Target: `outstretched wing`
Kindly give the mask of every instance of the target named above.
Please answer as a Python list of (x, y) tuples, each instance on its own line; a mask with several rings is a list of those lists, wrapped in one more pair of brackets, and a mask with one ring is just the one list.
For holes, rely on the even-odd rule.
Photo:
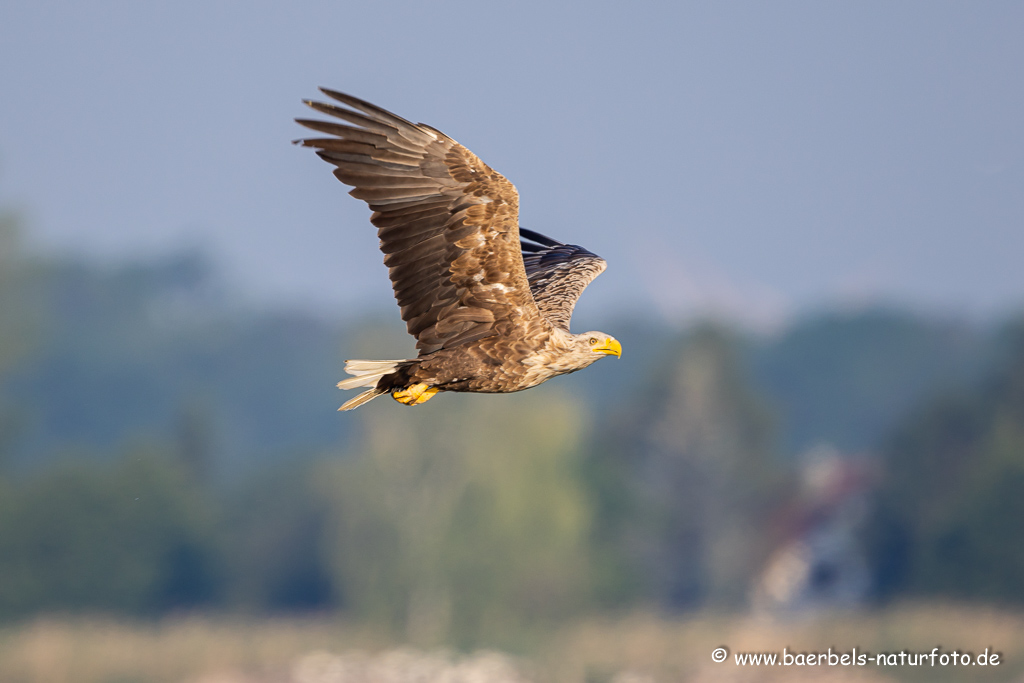
[(586, 286), (605, 270), (607, 265), (605, 260), (580, 246), (566, 244), (527, 229), (520, 228), (522, 256), (533, 297), (540, 312), (554, 325), (568, 331), (572, 312), (576, 303)]
[(355, 187), (350, 194), (369, 203), (396, 297), (409, 333), (416, 337), (421, 355), (443, 348), (450, 348), (493, 335), (518, 336), (543, 320), (533, 300), (520, 252), (518, 228), (518, 194), (512, 184), (477, 158), (472, 152), (437, 130), (423, 124), (415, 124), (371, 104), (342, 93), (321, 88), (325, 95), (347, 106), (305, 101), (310, 108), (344, 122), (298, 119), (297, 123), (331, 137), (302, 139), (295, 143), (314, 148), (319, 156), (336, 167), (334, 175), (345, 184)]

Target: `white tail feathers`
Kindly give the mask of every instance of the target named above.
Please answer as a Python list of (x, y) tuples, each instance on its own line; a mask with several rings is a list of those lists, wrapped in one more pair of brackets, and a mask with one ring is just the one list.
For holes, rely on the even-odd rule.
[(337, 384), (339, 389), (350, 389), (368, 386), (375, 386), (379, 378), (392, 372), (405, 361), (397, 360), (374, 361), (360, 360), (347, 360), (344, 371), (355, 377), (343, 380)]
[(352, 389), (362, 387), (373, 387), (345, 403), (339, 410), (344, 411), (353, 409), (386, 392), (376, 389), (376, 385), (381, 377), (394, 371), (398, 366), (408, 361), (398, 360), (371, 361), (367, 360), (347, 360), (344, 371), (354, 376), (341, 381), (336, 385), (340, 389)]
[(354, 398), (349, 400), (340, 407), (338, 411), (346, 411), (354, 409), (380, 395), (387, 391), (374, 388), (360, 394)]

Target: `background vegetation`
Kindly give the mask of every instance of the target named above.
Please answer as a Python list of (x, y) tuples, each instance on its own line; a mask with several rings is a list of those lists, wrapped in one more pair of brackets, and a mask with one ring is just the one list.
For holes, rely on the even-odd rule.
[[(197, 252), (113, 267), (25, 254), (9, 215), (0, 230), (0, 614), (8, 649), (51, 615), (154, 620), (204, 612), (225, 619), (339, 617), (371, 642), (408, 642), (423, 646), (498, 647), (534, 652), (558, 629), (645, 610), (686, 619), (765, 608), (757, 599), (779, 554), (841, 536), (849, 500), (857, 500), (852, 549), (832, 571), (862, 567), (865, 578), (853, 601), (777, 599), (769, 609), (821, 613), (838, 607), (899, 605), (909, 600), (1007, 606), (1024, 600), (1024, 317), (986, 325), (889, 308), (810, 314), (774, 336), (757, 336), (711, 322), (678, 330), (652, 321), (621, 318), (604, 326), (620, 333), (627, 356), (519, 396), (444, 396), (412, 411), (382, 401), (340, 416), (334, 384), (346, 356), (389, 357), (410, 352), (399, 323), (366, 318), (325, 321), (301, 312), (248, 310), (228, 297), (210, 262)], [(845, 488), (808, 488), (822, 451), (861, 477)], [(806, 591), (832, 575), (804, 575)]]

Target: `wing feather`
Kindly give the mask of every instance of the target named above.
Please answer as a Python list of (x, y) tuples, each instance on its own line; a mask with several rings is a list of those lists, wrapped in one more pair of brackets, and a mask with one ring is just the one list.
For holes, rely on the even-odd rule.
[(350, 194), (369, 203), (397, 300), (409, 332), (416, 337), (421, 355), (446, 347), (450, 348), (496, 334), (516, 335), (548, 323), (538, 310), (520, 251), (518, 224), (518, 195), (513, 185), (448, 136), (426, 125), (414, 123), (347, 94), (321, 88), (324, 94), (341, 105), (310, 101), (305, 104), (333, 120), (296, 119), (303, 127), (331, 137), (310, 137), (295, 142), (315, 149), (320, 157), (335, 166), (334, 176), (352, 188)]
[(577, 245), (566, 244), (530, 230), (520, 228), (522, 256), (533, 296), (540, 312), (554, 325), (568, 331), (571, 317), (576, 302), (586, 286), (605, 270), (607, 265), (604, 259)]

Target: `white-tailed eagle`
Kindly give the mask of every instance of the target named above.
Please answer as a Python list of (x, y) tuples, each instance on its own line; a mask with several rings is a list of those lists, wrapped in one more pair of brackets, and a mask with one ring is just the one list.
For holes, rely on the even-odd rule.
[(518, 193), (513, 185), (457, 142), (428, 125), (415, 124), (367, 102), (323, 88), (322, 93), (345, 106), (305, 100), (307, 106), (342, 122), (298, 119), (299, 124), (329, 136), (296, 140), (297, 144), (315, 149), (320, 157), (335, 166), (335, 177), (354, 188), (349, 194), (368, 203), (403, 319), (417, 342), (418, 358), (405, 360), (348, 360), (344, 369), (354, 377), (339, 382), (339, 389), (370, 387), (340, 408), (350, 410), (386, 392), (405, 405), (421, 404), (440, 391), (506, 393), (531, 388), (555, 376), (581, 370), (606, 355), (621, 356), (621, 343), (603, 332), (570, 333), (571, 311), (584, 288), (606, 268), (606, 261), (581, 247), (565, 244), (518, 226)]

